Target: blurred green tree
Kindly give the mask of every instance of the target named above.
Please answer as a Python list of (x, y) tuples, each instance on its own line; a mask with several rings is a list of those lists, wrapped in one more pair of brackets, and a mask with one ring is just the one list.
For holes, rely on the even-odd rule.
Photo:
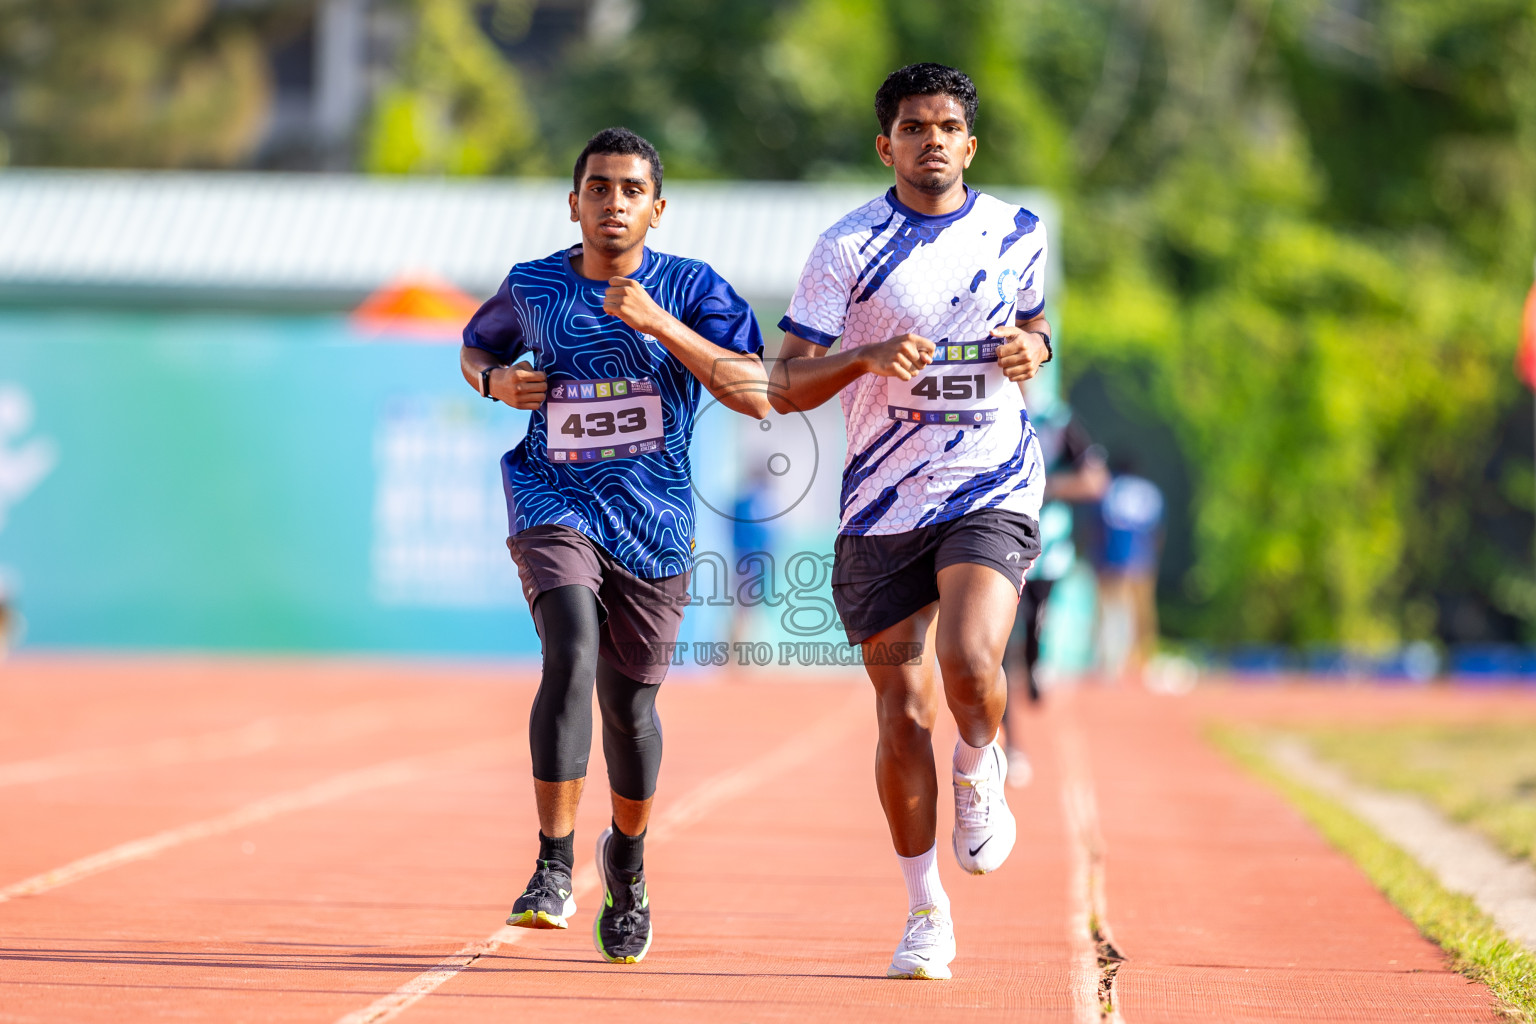
[(1218, 640), (1371, 646), (1436, 634), (1462, 639), (1443, 607), (1471, 593), (1498, 612), (1531, 615), (1503, 596), (1527, 592), (1529, 533), (1513, 550), (1478, 528), (1481, 515), (1509, 516), (1511, 490), (1494, 476), (1499, 422), (1524, 401), (1509, 370), (1519, 300), (1536, 243), (1535, 9), (1528, 2), (1493, 2), (1453, 8), (1421, 3), (1382, 5), (1368, 21), (1339, 4), (1246, 2), (1123, 9), (1146, 81), (1137, 88), (1140, 111), (1097, 148), (1081, 148), (1067, 252), (1073, 281), (1068, 314), (1081, 365), (1141, 366), (1159, 408), (1177, 427), (1195, 474), (1195, 565), (1169, 602), (1188, 632)]
[(552, 107), (565, 115), (553, 126), (556, 145), (572, 150), (594, 130), (620, 122), (652, 137), (681, 176), (769, 179), (879, 177), (885, 172), (874, 155), (873, 93), (891, 69), (911, 60), (935, 59), (967, 68), (985, 97), (986, 140), (973, 171), (985, 180), (1031, 180), (1059, 186), (1066, 176), (1067, 136), (1052, 106), (1041, 102), (1025, 64), (1028, 34), (1019, 31), (1014, 0), (959, 0), (941, 5), (922, 0), (748, 0), (726, 5), (697, 0), (659, 0), (643, 4), (635, 30), (617, 39), (597, 39), (573, 48), (569, 73), (552, 86)]
[(237, 164), (249, 156), (264, 126), (271, 88), (260, 27), (283, 14), (282, 3), (258, 15), (206, 0), (11, 0), (0, 4), (0, 81), (6, 102), (0, 108), (0, 163), (149, 167), (213, 167)]
[(535, 113), (525, 95), (520, 75), (481, 28), (477, 19), (483, 8), (491, 8), (491, 22), (513, 39), (527, 28), (534, 0), (502, 0), (490, 5), (464, 0), (411, 0), (412, 40), (398, 78), (376, 99), (364, 160), (365, 169), (377, 173), (442, 173), (464, 175), (499, 173), (536, 174), (548, 170), (546, 149)]

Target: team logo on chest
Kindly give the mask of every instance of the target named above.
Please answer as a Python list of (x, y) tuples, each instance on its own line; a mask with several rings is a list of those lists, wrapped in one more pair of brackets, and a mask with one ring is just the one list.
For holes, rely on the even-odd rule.
[(1016, 269), (1008, 268), (1001, 272), (997, 279), (997, 290), (999, 301), (1008, 302), (1016, 295), (1020, 274)]

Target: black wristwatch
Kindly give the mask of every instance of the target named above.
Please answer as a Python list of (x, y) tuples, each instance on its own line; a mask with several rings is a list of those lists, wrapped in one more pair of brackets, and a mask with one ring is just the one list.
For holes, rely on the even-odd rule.
[(1051, 335), (1045, 331), (1037, 331), (1028, 332), (1040, 337), (1047, 350), (1047, 358), (1041, 363), (1050, 362), (1054, 355), (1052, 344)]
[(490, 376), (493, 371), (501, 367), (493, 365), (482, 369), (479, 374), (480, 380), (480, 390), (483, 396), (494, 401), (500, 401), (492, 396), (489, 391), (490, 383)]

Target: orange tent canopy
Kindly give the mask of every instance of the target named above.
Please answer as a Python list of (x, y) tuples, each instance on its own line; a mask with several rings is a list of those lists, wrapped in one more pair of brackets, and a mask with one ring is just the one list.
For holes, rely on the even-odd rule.
[(1534, 285), (1526, 300), (1521, 343), (1517, 351), (1516, 362), (1517, 373), (1528, 386), (1536, 390), (1536, 285)]
[(366, 334), (428, 341), (455, 342), (459, 340), (464, 326), (481, 304), (448, 282), (429, 274), (406, 274), (375, 291), (354, 310), (350, 319), (353, 326)]

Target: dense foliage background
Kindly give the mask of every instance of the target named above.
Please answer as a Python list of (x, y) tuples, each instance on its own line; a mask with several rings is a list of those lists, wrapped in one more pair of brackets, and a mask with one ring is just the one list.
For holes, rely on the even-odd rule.
[[(393, 5), (410, 27), (359, 135), (359, 164), (378, 173), (560, 174), (593, 129), (624, 122), (656, 140), (673, 176), (771, 179), (884, 178), (872, 150), (872, 93), (888, 70), (912, 60), (942, 60), (971, 72), (982, 95), (973, 181), (1043, 185), (1064, 202), (1058, 238), (1070, 288), (1057, 317), (1075, 401), (1111, 448), (1163, 484), (1175, 506), (1160, 597), (1172, 634), (1212, 642), (1377, 647), (1420, 637), (1452, 642), (1529, 639), (1536, 620), (1531, 403), (1509, 368), (1536, 250), (1536, 4), (1529, 0), (888, 0), (597, 0), (558, 47), (526, 45), (539, 19), (570, 2), (421, 0)], [(222, 167), (247, 155), (265, 89), (251, 40), (279, 30), (305, 4), (221, 5), (209, 0), (0, 0), (0, 119), (12, 162)]]

